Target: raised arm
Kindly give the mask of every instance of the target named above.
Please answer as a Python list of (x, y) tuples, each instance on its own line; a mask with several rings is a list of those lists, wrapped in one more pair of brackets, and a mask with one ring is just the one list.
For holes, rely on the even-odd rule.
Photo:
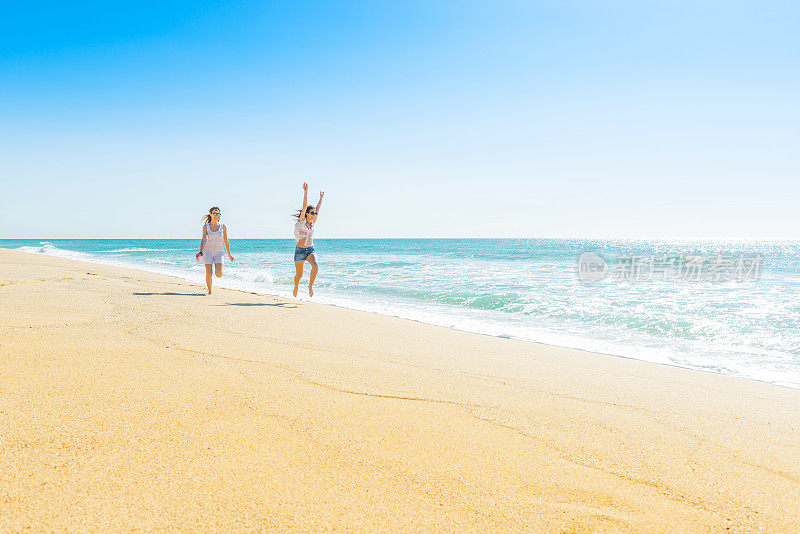
[(301, 223), (304, 219), (305, 221), (307, 204), (308, 189), (308, 185), (305, 181), (303, 184), (303, 190), (304, 192), (302, 208), (300, 214), (299, 220)]
[(321, 207), (324, 195), (324, 191), (323, 193), (321, 190), (319, 200), (316, 206), (316, 208), (315, 210), (317, 214), (318, 217), (319, 215), (320, 207)]
[(207, 231), (205, 223), (203, 226), (201, 244), (200, 248), (200, 252), (196, 255), (196, 259), (199, 259), (202, 254), (203, 254), (204, 246), (206, 242), (207, 238)]

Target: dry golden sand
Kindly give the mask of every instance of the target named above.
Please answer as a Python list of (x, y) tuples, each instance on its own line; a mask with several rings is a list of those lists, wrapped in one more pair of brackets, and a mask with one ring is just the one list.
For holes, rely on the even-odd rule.
[(330, 531), (719, 532), (800, 532), (800, 391), (750, 381), (549, 346), (481, 336), (384, 316), (222, 289), (205, 298), (200, 286), (164, 276), (14, 251), (0, 251), (0, 531), (103, 530)]

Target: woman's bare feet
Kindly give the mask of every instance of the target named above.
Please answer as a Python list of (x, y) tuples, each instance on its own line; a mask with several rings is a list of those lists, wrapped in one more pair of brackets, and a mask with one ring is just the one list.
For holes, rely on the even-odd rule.
[(313, 297), (314, 293), (313, 288), (310, 284), (308, 288), (309, 292), (309, 296)]
[(297, 297), (298, 290), (298, 286), (296, 283), (293, 290), (293, 296), (296, 297)]

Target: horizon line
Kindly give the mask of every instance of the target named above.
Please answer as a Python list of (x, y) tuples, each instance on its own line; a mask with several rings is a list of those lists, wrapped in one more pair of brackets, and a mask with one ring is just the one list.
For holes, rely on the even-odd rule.
[[(610, 240), (633, 241), (651, 240), (668, 241), (756, 241), (793, 242), (800, 241), (800, 237), (795, 238), (787, 237), (706, 237), (701, 236), (679, 237), (671, 237), (657, 236), (653, 237), (631, 236), (531, 236), (527, 237), (513, 236), (500, 237), (496, 236), (470, 236), (448, 237), (424, 236), (396, 237), (369, 237), (357, 236), (355, 237), (321, 237), (316, 239), (320, 241), (347, 240), (486, 240)], [(199, 240), (200, 238), (194, 236), (190, 237), (24, 237), (0, 238), (0, 241), (47, 240), (150, 240), (154, 241), (163, 240)], [(235, 237), (229, 241), (246, 240), (273, 240), (294, 241), (294, 238), (276, 237)]]

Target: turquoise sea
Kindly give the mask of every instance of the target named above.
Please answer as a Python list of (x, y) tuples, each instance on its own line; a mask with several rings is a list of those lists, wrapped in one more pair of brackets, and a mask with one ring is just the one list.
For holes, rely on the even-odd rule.
[[(316, 239), (315, 246), (321, 264), (314, 301), (496, 336), (541, 342), (764, 381), (800, 389), (800, 241), (741, 242), (520, 239)], [(0, 247), (140, 269), (203, 283), (204, 269), (194, 261), (199, 239), (181, 240), (51, 240), (0, 240)], [(225, 277), (214, 280), (218, 286), (291, 297), (294, 242), (289, 239), (231, 240), (235, 263), (225, 263)], [(678, 266), (684, 257), (712, 258), (699, 263), (710, 269), (716, 258), (732, 258), (731, 270), (739, 257), (759, 258), (758, 270), (745, 279), (710, 274), (706, 277), (642, 277), (634, 279), (614, 275), (589, 283), (579, 277), (578, 258), (587, 250), (621, 267), (625, 258), (668, 258)]]

